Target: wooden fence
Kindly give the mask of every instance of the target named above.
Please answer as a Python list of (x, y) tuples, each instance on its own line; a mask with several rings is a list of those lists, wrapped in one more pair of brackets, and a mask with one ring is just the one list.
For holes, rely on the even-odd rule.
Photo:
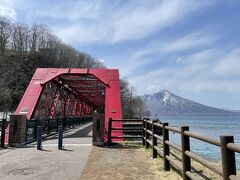
[[(108, 130), (108, 144), (110, 145), (112, 141), (112, 138), (129, 138), (133, 139), (138, 138), (142, 138), (143, 145), (147, 148), (152, 147), (152, 157), (156, 159), (158, 155), (163, 158), (165, 171), (170, 171), (170, 165), (172, 165), (176, 168), (182, 172), (183, 179), (186, 180), (192, 179), (193, 180), (199, 179), (191, 170), (191, 158), (207, 168), (221, 176), (225, 180), (240, 180), (236, 173), (236, 165), (235, 152), (240, 153), (240, 145), (234, 144), (234, 136), (220, 136), (219, 140), (214, 139), (189, 131), (189, 126), (183, 126), (179, 128), (174, 127), (170, 126), (166, 123), (157, 122), (154, 120), (149, 120), (145, 119), (141, 120), (131, 120), (133, 121), (142, 122), (142, 128), (136, 127), (140, 130), (142, 130), (142, 136), (128, 136), (114, 137), (111, 135), (113, 130), (126, 130), (123, 128), (112, 128), (112, 123), (116, 121), (132, 121), (130, 120), (115, 120), (109, 119)], [(214, 164), (210, 161), (203, 157), (195, 153), (190, 150), (190, 138), (192, 138), (220, 147), (221, 151), (221, 158), (222, 168)], [(169, 132), (173, 132), (179, 134), (181, 138), (181, 146), (169, 141)], [(170, 149), (171, 148), (175, 150), (181, 154), (181, 159), (180, 161), (171, 156)], [(161, 128), (163, 133), (161, 136), (156, 133), (156, 128)], [(134, 130), (134, 126), (130, 129)], [(162, 148), (159, 147), (161, 144)]]
[[(137, 132), (141, 131), (142, 133), (143, 134), (143, 128), (142, 123), (143, 125), (143, 120), (141, 119), (131, 119), (113, 120), (111, 117), (108, 122), (108, 145), (111, 145), (112, 143), (112, 139), (142, 139), (143, 141), (143, 135), (133, 135), (132, 136), (126, 135), (125, 136), (123, 132), (123, 136), (112, 136), (112, 132), (121, 130), (122, 131), (126, 131), (130, 132), (130, 131), (134, 132), (138, 131)], [(113, 128), (112, 124), (116, 122), (120, 122), (124, 123), (129, 122), (133, 125), (130, 127), (125, 127)], [(132, 126), (135, 124), (137, 126)], [(141, 125), (139, 128), (139, 124)]]

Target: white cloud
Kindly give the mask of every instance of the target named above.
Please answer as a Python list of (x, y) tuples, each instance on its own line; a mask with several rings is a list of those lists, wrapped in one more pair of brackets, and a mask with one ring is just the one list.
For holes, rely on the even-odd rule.
[[(204, 61), (208, 61), (209, 64), (209, 60), (217, 56), (220, 52), (215, 49), (206, 49), (212, 45), (219, 38), (210, 34), (206, 31), (202, 31), (200, 32), (194, 32), (186, 35), (177, 39), (173, 39), (164, 41), (160, 41), (156, 40), (147, 45), (140, 49), (132, 50), (123, 54), (127, 54), (121, 58), (118, 62), (118, 66), (120, 67), (121, 71), (124, 75), (130, 76), (136, 73), (137, 69), (146, 69), (146, 65), (154, 66), (157, 62), (161, 61), (162, 56), (169, 58), (171, 55), (174, 56), (181, 54), (181, 51), (191, 51), (195, 48), (200, 49), (205, 49), (192, 54), (183, 56), (179, 55), (175, 61), (177, 65), (193, 63), (196, 65), (197, 61), (203, 62)], [(168, 59), (164, 60), (168, 62)]]
[[(239, 59), (240, 55), (240, 48), (229, 49), (217, 47), (212, 48), (213, 44), (215, 44), (219, 38), (204, 31), (205, 33), (195, 32), (178, 39), (162, 42), (161, 43), (153, 42), (140, 49), (133, 51), (125, 52), (126, 56), (118, 58), (123, 60), (119, 62), (119, 67), (122, 74), (128, 76), (130, 83), (134, 85), (138, 90), (140, 94), (151, 93), (158, 91), (161, 89), (167, 89), (179, 92), (197, 93), (206, 91), (211, 92), (240, 93), (240, 73), (239, 69), (240, 63)], [(184, 48), (179, 48), (181, 43)], [(170, 57), (176, 57), (175, 60)], [(184, 49), (185, 53), (181, 53)], [(184, 44), (188, 44), (185, 47)], [(175, 47), (173, 48), (167, 48), (169, 47)], [(138, 72), (140, 68), (141, 72)]]
[(223, 54), (224, 53), (218, 50), (219, 49), (209, 48), (211, 49), (206, 49), (199, 51), (196, 52), (192, 54), (184, 56), (185, 57), (181, 57), (176, 60), (176, 63), (183, 64), (189, 64), (193, 63), (191, 64), (201, 63), (206, 62), (204, 63), (210, 64), (211, 60), (214, 59), (219, 56)]
[(191, 1), (179, 0), (165, 0), (163, 1), (154, 1), (154, 3), (147, 3), (139, 5), (135, 3), (135, 7), (131, 7), (126, 10), (121, 11), (117, 13), (112, 22), (114, 22), (114, 26), (113, 41), (115, 42), (127, 40), (133, 40), (143, 38), (153, 34), (154, 33), (174, 25), (181, 20), (191, 13), (200, 9), (210, 4), (205, 1), (201, 1), (195, 0)]
[[(179, 52), (179, 51), (190, 50), (194, 48), (201, 48), (212, 45), (212, 44), (216, 42), (219, 38), (214, 35), (210, 35), (207, 31), (203, 31), (201, 32), (195, 32), (187, 34), (184, 36), (177, 39), (170, 39), (166, 41), (162, 41), (154, 42), (142, 49), (136, 53), (135, 52), (135, 56), (141, 57), (146, 56), (152, 54), (167, 54)], [(195, 56), (200, 56), (205, 54), (202, 54), (207, 52), (205, 52), (201, 52), (201, 54), (195, 54)], [(206, 53), (209, 55), (209, 52)], [(196, 59), (196, 57), (193, 58)]]
[(141, 94), (147, 93), (151, 93), (158, 90), (163, 89), (167, 89), (176, 91), (181, 92), (197, 93), (202, 92), (215, 92), (236, 93), (240, 93), (240, 73), (239, 69), (240, 63), (239, 59), (240, 55), (240, 48), (234, 48), (228, 52), (224, 52), (220, 49), (213, 49), (205, 50), (195, 53), (183, 56), (176, 62), (178, 66), (173, 65), (160, 67), (155, 70), (148, 71), (147, 74), (138, 75), (130, 77), (130, 82), (135, 85)]
[(12, 0), (0, 0), (0, 16), (4, 16), (13, 19), (11, 20), (15, 20), (16, 18), (16, 13), (13, 7), (14, 3), (14, 1)]
[(240, 48), (238, 48), (231, 51), (224, 56), (220, 58), (219, 63), (214, 67), (213, 72), (217, 74), (218, 75), (226, 77), (231, 77), (235, 79), (239, 77), (240, 77), (240, 69), (239, 71), (240, 63)]
[[(50, 18), (58, 20), (65, 20), (70, 22), (79, 21), (83, 21), (84, 19), (93, 20), (97, 19), (100, 6), (100, 1), (63, 1), (55, 3), (54, 2), (54, 6), (49, 6), (49, 2), (47, 1), (42, 1), (42, 3), (38, 2), (37, 6), (42, 6), (46, 9), (44, 12), (42, 8), (38, 8), (35, 12), (35, 16)], [(78, 23), (81, 24), (81, 22)], [(44, 6), (45, 3), (45, 7)]]
[(105, 41), (105, 35), (106, 31), (104, 28), (100, 29), (101, 28), (95, 29), (95, 25), (91, 24), (86, 25), (84, 26), (77, 24), (72, 24), (72, 25), (68, 27), (62, 28), (62, 25), (58, 25), (53, 28), (53, 30), (55, 33), (56, 34), (64, 40), (64, 42), (76, 44), (81, 43), (90, 43), (101, 41)]
[(83, 43), (87, 44), (92, 43), (114, 43), (145, 38), (167, 28), (182, 22), (190, 15), (194, 13), (199, 12), (206, 7), (209, 6), (215, 2), (215, 0), (210, 2), (206, 0), (193, 0), (189, 1), (183, 0), (154, 0), (149, 3), (149, 1), (142, 0), (136, 1), (128, 1), (128, 3), (122, 3), (119, 1), (112, 1), (110, 4), (103, 1), (63, 1), (55, 3), (46, 0), (38, 1), (22, 0), (24, 1), (17, 1), (16, 8), (26, 14), (27, 18), (45, 18), (47, 19), (46, 23), (53, 28), (55, 33), (61, 37), (65, 41), (69, 43)]
[(180, 39), (168, 44), (163, 46), (162, 51), (167, 52), (171, 52), (185, 50), (192, 48), (200, 47), (210, 45), (216, 41), (217, 39), (215, 36), (211, 35), (206, 35), (206, 32), (196, 32), (187, 35)]

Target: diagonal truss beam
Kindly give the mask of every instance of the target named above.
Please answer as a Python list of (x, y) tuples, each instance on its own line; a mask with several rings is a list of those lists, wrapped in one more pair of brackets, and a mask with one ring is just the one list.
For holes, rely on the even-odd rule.
[(57, 86), (56, 90), (55, 91), (54, 96), (52, 100), (51, 105), (50, 105), (48, 114), (47, 119), (51, 119), (55, 116), (56, 112), (56, 109), (59, 97), (60, 97), (60, 86)]

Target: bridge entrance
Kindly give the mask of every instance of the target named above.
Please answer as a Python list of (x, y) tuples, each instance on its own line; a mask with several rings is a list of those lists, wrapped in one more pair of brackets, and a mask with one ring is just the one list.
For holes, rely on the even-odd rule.
[[(108, 122), (109, 118), (120, 119), (122, 118), (121, 109), (119, 72), (115, 69), (87, 69), (65, 68), (38, 68), (32, 78), (16, 111), (13, 116), (21, 116), (21, 118), (15, 118), (15, 121), (12, 123), (13, 129), (19, 124), (16, 119), (22, 122), (25, 116), (26, 120), (26, 125), (32, 126), (28, 124), (39, 124), (41, 121), (47, 132), (56, 127), (60, 124), (64, 127), (83, 123), (84, 121), (88, 121), (92, 119), (94, 112), (97, 113), (103, 114), (104, 119), (103, 120), (104, 141), (107, 142), (107, 138)], [(122, 136), (122, 131), (115, 132), (115, 136)], [(114, 125), (117, 127), (122, 127), (121, 123)], [(10, 139), (10, 143), (16, 140), (16, 138)], [(25, 129), (29, 134), (28, 129)]]

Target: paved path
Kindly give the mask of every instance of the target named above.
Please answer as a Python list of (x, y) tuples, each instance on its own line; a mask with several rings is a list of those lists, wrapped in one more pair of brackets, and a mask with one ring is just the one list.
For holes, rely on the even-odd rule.
[(3, 180), (69, 180), (77, 180), (79, 179), (87, 161), (90, 153), (92, 149), (91, 140), (91, 123), (83, 127), (69, 130), (64, 133), (64, 138), (63, 142), (64, 146), (64, 150), (57, 150), (57, 135), (49, 138), (43, 142), (43, 150), (41, 151), (36, 150), (36, 143), (30, 144), (24, 148), (12, 148), (0, 150), (0, 179)]

